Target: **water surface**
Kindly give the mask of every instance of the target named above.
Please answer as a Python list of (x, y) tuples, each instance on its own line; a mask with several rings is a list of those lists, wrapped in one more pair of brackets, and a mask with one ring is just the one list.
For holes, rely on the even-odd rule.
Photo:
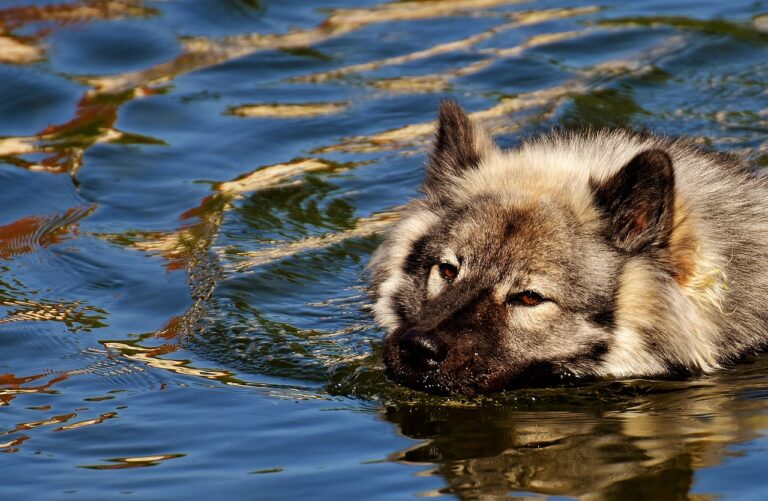
[(0, 4), (0, 374), (0, 492), (4, 499), (209, 498), (305, 499), (397, 499), (426, 496), (469, 499), (556, 496), (596, 499), (768, 498), (768, 357), (758, 357), (736, 368), (693, 381), (630, 381), (502, 394), (475, 400), (433, 398), (398, 387), (384, 378), (380, 355), (381, 331), (371, 321), (364, 268), (383, 231), (397, 218), (397, 209), (416, 193), (438, 101), (449, 94), (462, 102), (505, 146), (551, 126), (628, 125), (691, 136), (706, 144), (750, 158), (758, 169), (768, 164), (768, 1), (676, 2), (465, 0), (380, 2), (373, 0), (268, 1), (10, 0)]

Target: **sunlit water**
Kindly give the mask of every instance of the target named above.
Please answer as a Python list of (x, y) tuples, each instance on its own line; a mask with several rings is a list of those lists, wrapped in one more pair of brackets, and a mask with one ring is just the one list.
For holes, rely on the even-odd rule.
[(552, 125), (620, 124), (685, 135), (752, 159), (758, 168), (768, 163), (768, 1), (627, 2), (462, 0), (377, 3), (373, 0), (264, 1), (14, 0), (0, 3), (0, 452), (0, 498), (103, 499), (131, 495), (135, 498), (388, 499), (435, 495), (470, 499), (548, 495), (595, 499), (768, 498), (768, 359), (764, 357), (707, 378), (681, 382), (636, 381), (510, 393), (469, 401), (428, 397), (399, 387), (384, 379), (379, 349), (382, 332), (371, 321), (364, 268), (383, 231), (397, 216), (397, 208), (416, 192), (437, 103), (450, 94), (486, 123), (504, 146)]

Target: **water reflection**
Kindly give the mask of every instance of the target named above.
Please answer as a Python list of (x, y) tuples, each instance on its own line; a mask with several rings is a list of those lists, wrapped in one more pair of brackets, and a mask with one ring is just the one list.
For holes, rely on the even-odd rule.
[[(14, 374), (0, 374), (0, 406), (9, 405), (12, 400), (18, 395), (34, 393), (53, 393), (52, 386), (68, 379), (69, 375), (65, 373), (61, 374), (40, 373), (28, 376), (18, 376)], [(1, 436), (8, 434), (8, 432), (2, 432)], [(39, 384), (30, 385), (33, 382)]]
[(92, 465), (84, 465), (80, 467), (95, 470), (116, 470), (137, 468), (141, 468), (159, 465), (161, 462), (173, 459), (185, 457), (187, 454), (161, 454), (149, 456), (143, 456), (112, 458), (104, 460), (112, 464)]
[(64, 213), (46, 217), (38, 216), (31, 216), (25, 217), (11, 223), (0, 226), (0, 259), (7, 260), (19, 255), (32, 253), (43, 247), (58, 244), (77, 233), (77, 225), (78, 221), (88, 216), (95, 210), (95, 206), (83, 208), (77, 207), (68, 209)]
[[(89, 0), (84, 2), (62, 2), (39, 6), (18, 5), (0, 9), (0, 63), (11, 64), (30, 64), (45, 58), (46, 48), (41, 40), (50, 33), (50, 25), (61, 27), (101, 19), (116, 19), (154, 15), (160, 11), (146, 6), (142, 0)], [(24, 29), (30, 26), (33, 28), (31, 33)], [(23, 34), (14, 34), (14, 32), (23, 32)], [(44, 22), (46, 26), (40, 26)]]
[[(686, 46), (688, 41), (680, 35), (673, 35), (662, 39), (660, 43), (651, 48), (624, 58), (604, 60), (593, 66), (573, 69), (574, 76), (559, 84), (509, 96), (502, 95), (494, 106), (470, 114), (473, 119), (482, 123), (493, 136), (519, 132), (527, 126), (548, 121), (557, 113), (568, 99), (572, 99), (577, 108), (563, 117), (568, 125), (594, 124), (598, 126), (613, 125), (627, 125), (629, 119), (641, 109), (630, 97), (605, 88), (611, 83), (615, 84), (627, 79), (637, 78), (656, 71), (656, 65), (673, 56)], [(413, 153), (415, 148), (419, 153), (428, 147), (434, 127), (434, 122), (405, 125), (401, 127), (365, 136), (350, 136), (336, 144), (318, 148), (313, 152), (324, 154), (335, 152), (352, 153), (369, 153), (390, 150), (398, 150)], [(583, 31), (562, 33), (532, 39), (514, 50), (557, 42), (566, 39), (589, 34)], [(578, 115), (583, 111), (585, 116)]]
[(494, 498), (521, 491), (553, 495), (579, 496), (588, 499), (687, 499), (695, 483), (698, 470), (718, 465), (727, 458), (738, 453), (734, 446), (764, 435), (768, 429), (765, 371), (768, 367), (768, 360), (764, 359), (751, 366), (704, 381), (606, 383), (579, 389), (543, 390), (537, 393), (513, 393), (474, 405), (393, 405), (383, 410), (383, 417), (407, 436), (425, 442), (393, 455), (393, 460), (416, 465), (435, 464), (433, 473), (443, 477), (449, 485), (438, 492), (455, 494), (463, 499)]
[[(600, 11), (599, 7), (589, 6), (576, 8), (541, 9), (510, 14), (512, 22), (496, 26), (491, 29), (462, 39), (435, 45), (428, 48), (406, 54), (373, 61), (345, 66), (331, 70), (290, 78), (291, 82), (306, 82), (319, 83), (359, 73), (369, 72), (389, 66), (397, 66), (433, 58), (445, 54), (467, 51), (475, 46), (508, 30), (557, 19), (588, 14)], [(576, 36), (578, 32), (569, 32), (565, 34), (535, 35), (518, 46), (501, 49), (483, 49), (480, 53), (484, 55), (489, 54), (496, 56), (489, 59), (482, 59), (463, 68), (427, 76), (411, 77), (410, 80), (423, 79), (432, 81), (431, 90), (445, 90), (445, 84), (453, 77), (470, 75), (486, 67), (498, 58), (518, 55), (527, 49), (560, 39)], [(392, 85), (393, 82), (409, 78), (401, 75), (392, 79), (376, 79), (371, 81), (372, 85), (390, 90), (406, 90), (407, 86)]]

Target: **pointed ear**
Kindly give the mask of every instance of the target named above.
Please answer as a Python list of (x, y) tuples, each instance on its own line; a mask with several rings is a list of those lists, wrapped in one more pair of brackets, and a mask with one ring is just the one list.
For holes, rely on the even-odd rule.
[(606, 180), (598, 183), (592, 181), (592, 186), (596, 203), (607, 219), (606, 236), (616, 247), (628, 252), (639, 252), (651, 246), (662, 247), (667, 246), (672, 229), (674, 213), (674, 172), (671, 158), (665, 151), (653, 149), (638, 154), (615, 174)]
[(426, 176), (424, 187), (428, 190), (433, 189), (461, 174), (462, 171), (479, 166), (483, 152), (494, 147), (493, 143), (488, 137), (483, 130), (475, 126), (463, 108), (453, 100), (443, 100), (440, 105), (437, 123), (437, 127), (433, 149), (428, 159)]

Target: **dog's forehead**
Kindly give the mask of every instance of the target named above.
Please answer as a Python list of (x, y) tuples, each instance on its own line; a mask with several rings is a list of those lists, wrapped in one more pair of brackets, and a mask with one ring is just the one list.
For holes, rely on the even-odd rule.
[(468, 252), (492, 253), (512, 256), (517, 254), (534, 255), (560, 254), (568, 248), (568, 244), (577, 229), (574, 223), (560, 204), (543, 201), (525, 204), (515, 204), (489, 199), (456, 210), (449, 219), (451, 228), (450, 233), (454, 244)]

